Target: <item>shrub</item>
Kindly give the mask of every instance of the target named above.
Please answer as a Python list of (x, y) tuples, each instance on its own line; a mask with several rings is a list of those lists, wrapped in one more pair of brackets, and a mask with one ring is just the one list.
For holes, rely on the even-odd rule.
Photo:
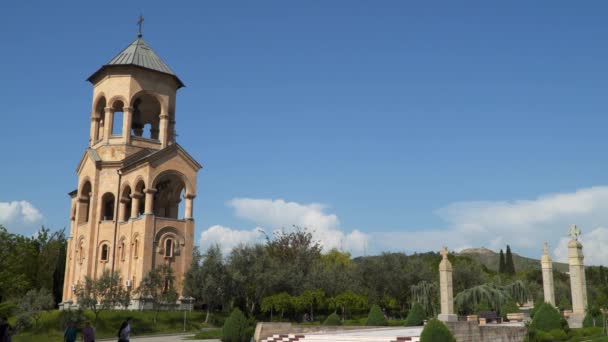
[(595, 326), (594, 320), (591, 314), (589, 313), (587, 313), (584, 318), (583, 323), (583, 327), (586, 328)]
[(409, 313), (405, 321), (405, 326), (420, 326), (424, 323), (423, 322), (426, 317), (424, 313), (424, 309), (422, 307), (419, 303), (415, 303)]
[(33, 325), (32, 319), (30, 315), (27, 313), (21, 313), (17, 316), (15, 324), (15, 329), (18, 331), (22, 331), (30, 329)]
[(456, 342), (456, 340), (445, 324), (440, 321), (436, 319), (432, 319), (427, 323), (422, 332), (420, 338), (420, 342)]
[(369, 312), (367, 320), (365, 325), (370, 326), (387, 326), (388, 322), (384, 315), (384, 314), (380, 307), (376, 304), (374, 304), (371, 308)]
[(335, 326), (340, 325), (342, 324), (340, 316), (336, 313), (333, 313), (327, 317), (323, 323), (323, 325), (330, 326)]
[(538, 330), (546, 332), (556, 329), (562, 329), (562, 324), (561, 322), (562, 318), (560, 314), (551, 304), (543, 303), (538, 309), (533, 318), (530, 328), (534, 330)]
[(229, 317), (225, 321), (222, 331), (222, 335), (221, 342), (248, 342), (251, 337), (246, 335), (249, 333), (247, 320), (243, 313), (237, 308), (233, 310)]
[(549, 332), (550, 337), (551, 335), (552, 341), (565, 341), (569, 339), (568, 335), (563, 330), (559, 329), (554, 329)]

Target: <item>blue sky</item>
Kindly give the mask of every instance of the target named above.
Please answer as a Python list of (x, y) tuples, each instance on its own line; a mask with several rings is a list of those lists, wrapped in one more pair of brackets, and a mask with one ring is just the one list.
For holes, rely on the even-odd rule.
[[(199, 174), (199, 193), (195, 202), (196, 236), (231, 244), (251, 239), (255, 228), (271, 229), (296, 223), (311, 225), (356, 254), (393, 250), (411, 251), (433, 249), (445, 244), (454, 249), (472, 246), (498, 247), (510, 242), (516, 252), (536, 257), (545, 239), (557, 247), (571, 222), (608, 241), (605, 209), (606, 158), (608, 27), (606, 2), (516, 1), (501, 3), (478, 1), (344, 1), (196, 1), (169, 3), (165, 1), (108, 2), (1, 2), (0, 7), (0, 102), (2, 106), (0, 221), (11, 230), (28, 233), (41, 223), (57, 229), (68, 225), (69, 200), (66, 194), (77, 186), (75, 168), (87, 144), (92, 87), (85, 79), (135, 38), (137, 15), (144, 13), (144, 39), (174, 70), (187, 86), (179, 91), (176, 110), (178, 142), (205, 166)], [(28, 220), (19, 201), (25, 201), (41, 214)], [(538, 231), (527, 243), (513, 236)], [(563, 213), (583, 203), (589, 204), (582, 211)], [(563, 207), (545, 199), (568, 199)], [(365, 250), (347, 243), (365, 240)], [(597, 263), (608, 258), (598, 250)], [(479, 218), (482, 213), (496, 213), (492, 218)], [(522, 218), (515, 222), (500, 215)]]

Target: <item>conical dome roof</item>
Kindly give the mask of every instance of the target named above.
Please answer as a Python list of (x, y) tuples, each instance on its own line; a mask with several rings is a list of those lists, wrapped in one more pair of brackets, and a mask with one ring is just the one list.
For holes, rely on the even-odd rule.
[(174, 72), (170, 68), (145, 42), (141, 36), (138, 36), (133, 42), (88, 78), (89, 81), (106, 67), (130, 65), (139, 67), (173, 76), (177, 80), (179, 87), (183, 87), (184, 85)]

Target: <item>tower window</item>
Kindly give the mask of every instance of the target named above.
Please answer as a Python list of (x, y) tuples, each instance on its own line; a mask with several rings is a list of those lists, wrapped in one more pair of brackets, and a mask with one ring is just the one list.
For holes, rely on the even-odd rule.
[(113, 220), (114, 218), (114, 213), (115, 199), (113, 194), (111, 193), (107, 193), (103, 195), (102, 200), (102, 216), (103, 220)]
[(173, 240), (171, 239), (167, 239), (165, 242), (165, 257), (172, 257), (173, 255)]
[(120, 246), (119, 245), (120, 250), (119, 255), (120, 255), (120, 259), (121, 261), (125, 261), (125, 245), (124, 240), (122, 240)]
[(136, 260), (138, 257), (138, 251), (139, 243), (138, 239), (135, 239), (134, 243), (133, 244), (134, 248), (133, 252), (133, 256)]
[(108, 246), (107, 244), (103, 244), (101, 250), (101, 256), (100, 260), (103, 261), (108, 261), (108, 257), (109, 255), (108, 250)]

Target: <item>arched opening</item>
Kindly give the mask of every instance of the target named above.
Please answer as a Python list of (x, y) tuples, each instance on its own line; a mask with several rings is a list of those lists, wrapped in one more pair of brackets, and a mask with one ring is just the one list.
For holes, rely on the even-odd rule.
[(122, 129), (124, 117), (123, 109), (124, 105), (122, 101), (118, 100), (113, 105), (113, 109), (114, 115), (113, 113), (112, 128), (112, 135), (122, 135)]
[(98, 101), (96, 106), (95, 107), (94, 112), (95, 110), (94, 116), (97, 121), (97, 131), (93, 133), (96, 135), (93, 138), (94, 142), (95, 142), (102, 139), (103, 138), (104, 126), (104, 119), (105, 113), (106, 101), (105, 97), (101, 97)]
[(81, 191), (80, 191), (78, 199), (79, 203), (78, 214), (78, 221), (77, 219), (78, 224), (85, 223), (89, 221), (90, 204), (91, 201), (92, 191), (91, 183), (87, 180), (82, 187)]
[(128, 185), (123, 190), (121, 197), (121, 203), (124, 207), (123, 212), (123, 217), (119, 218), (124, 222), (130, 220), (132, 208), (131, 189)]
[(168, 238), (165, 242), (164, 256), (167, 257), (173, 257), (173, 248), (174, 244), (173, 239)]
[(102, 197), (101, 210), (101, 214), (102, 220), (106, 221), (110, 221), (114, 219), (115, 200), (115, 196), (111, 193), (105, 193)]
[(154, 186), (157, 190), (154, 196), (154, 214), (159, 217), (178, 219), (179, 211), (179, 206), (182, 199), (182, 194), (185, 189), (185, 184), (180, 174), (174, 173), (168, 173), (160, 176), (155, 182)]
[(132, 128), (134, 136), (155, 140), (158, 140), (158, 135), (160, 123), (160, 118), (161, 108), (160, 103), (154, 96), (147, 94), (142, 94), (135, 98), (133, 102), (133, 115)]
[(100, 258), (101, 261), (108, 261), (109, 253), (109, 248), (107, 244), (103, 244), (101, 247), (101, 251)]
[(126, 261), (125, 260), (126, 251), (125, 250), (125, 239), (123, 236), (120, 241), (118, 246), (119, 250), (119, 260), (122, 262)]
[(139, 198), (136, 205), (137, 205), (137, 213), (138, 217), (144, 213), (145, 211), (145, 183), (141, 179), (136, 185), (134, 189), (134, 195), (135, 195)]
[(133, 258), (136, 259), (138, 258), (139, 243), (139, 239), (140, 238), (136, 237), (133, 243)]
[(184, 187), (180, 193), (179, 197), (180, 199), (180, 201), (178, 205), (178, 218), (185, 218), (185, 202), (184, 197), (186, 192)]

